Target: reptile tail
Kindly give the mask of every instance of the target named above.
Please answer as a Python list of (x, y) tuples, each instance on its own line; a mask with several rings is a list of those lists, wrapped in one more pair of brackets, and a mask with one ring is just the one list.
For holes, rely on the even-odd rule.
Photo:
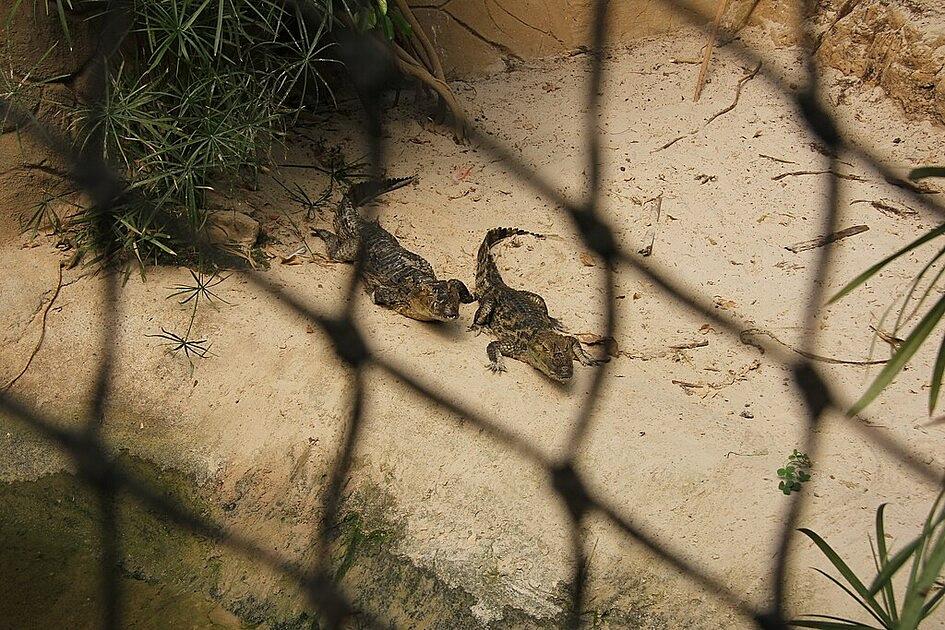
[(361, 182), (350, 187), (345, 196), (348, 202), (355, 208), (363, 205), (375, 199), (381, 195), (407, 185), (416, 180), (415, 176), (403, 178), (389, 178), (381, 180), (369, 180)]
[(494, 286), (499, 286), (504, 284), (491, 252), (491, 247), (503, 239), (518, 235), (528, 235), (543, 239), (544, 235), (516, 228), (493, 228), (488, 231), (479, 249), (477, 259), (476, 288), (477, 296), (481, 297), (485, 291)]

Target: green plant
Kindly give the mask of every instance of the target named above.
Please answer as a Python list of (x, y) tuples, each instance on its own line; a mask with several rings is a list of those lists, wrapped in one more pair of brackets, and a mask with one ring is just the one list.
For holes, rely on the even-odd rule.
[[(855, 415), (867, 407), (893, 380), (926, 341), (945, 315), (945, 296), (941, 296), (927, 311), (898, 346), (889, 360), (864, 393), (848, 411), (849, 416)], [(945, 272), (945, 264), (935, 269), (945, 256), (945, 246), (937, 251), (915, 276), (908, 290), (901, 300), (894, 300), (885, 311), (876, 330), (880, 329), (892, 310), (898, 305), (898, 313), (891, 331), (891, 337), (899, 337), (901, 330), (918, 316), (932, 294), (939, 286)], [(930, 230), (904, 247), (871, 266), (852, 280), (830, 299), (830, 303), (838, 301), (898, 259), (945, 234), (945, 223)], [(945, 374), (945, 336), (940, 343), (932, 372), (929, 390), (928, 408), (930, 415), (936, 407)], [(945, 177), (945, 167), (923, 167), (912, 170), (908, 176), (914, 180), (930, 177)]]
[(778, 487), (785, 495), (789, 495), (793, 492), (800, 491), (803, 483), (809, 481), (811, 477), (809, 472), (812, 466), (811, 462), (807, 455), (794, 449), (793, 453), (788, 456), (787, 462), (784, 467), (777, 469), (777, 475), (781, 480)]
[(161, 333), (145, 335), (149, 337), (162, 339), (167, 343), (169, 353), (183, 351), (188, 360), (192, 357), (206, 358), (210, 354), (208, 338), (196, 339), (191, 336), (201, 298), (207, 303), (213, 305), (215, 300), (229, 304), (217, 295), (213, 290), (227, 278), (214, 274), (208, 275), (190, 270), (194, 284), (178, 284), (171, 288), (172, 292), (167, 299), (178, 298), (179, 304), (184, 305), (192, 301), (191, 314), (186, 332), (181, 336), (162, 327)]
[[(104, 101), (76, 109), (71, 128), (81, 146), (99, 152), (119, 170), (128, 186), (128, 201), (107, 216), (84, 221), (86, 226), (94, 224), (117, 244), (116, 253), (140, 263), (180, 254), (200, 258), (197, 244), (206, 219), (206, 192), (222, 181), (256, 180), (261, 166), (271, 161), (270, 148), (279, 142), (305, 109), (332, 94), (323, 71), (336, 62), (331, 53), (330, 32), (337, 27), (377, 31), (397, 48), (397, 61), (440, 81), (440, 63), (405, 2), (380, 0), (309, 0), (299, 3), (276, 0), (137, 0), (127, 41), (110, 65)], [(87, 9), (88, 0), (45, 1), (45, 11), (58, 13), (64, 39), (71, 48), (70, 11)], [(0, 91), (21, 92), (32, 85), (28, 76), (0, 86)], [(42, 10), (40, 2), (14, 1), (6, 24), (17, 10)], [(77, 243), (88, 250), (95, 246), (94, 235), (77, 228)], [(38, 208), (30, 220), (46, 219), (45, 208)], [(101, 16), (101, 9), (91, 9), (92, 20)]]
[[(825, 630), (868, 630), (877, 628), (903, 630), (914, 630), (936, 610), (945, 595), (945, 583), (942, 579), (945, 560), (945, 506), (942, 502), (944, 492), (938, 495), (925, 521), (920, 535), (893, 555), (887, 550), (884, 518), (885, 504), (878, 506), (875, 519), (876, 540), (869, 539), (876, 575), (868, 587), (826, 541), (813, 531), (806, 529), (799, 530), (810, 538), (836, 569), (847, 585), (820, 569), (815, 569), (840, 588), (868, 613), (878, 626), (870, 625), (847, 618), (831, 615), (810, 614), (791, 622), (792, 626)], [(897, 601), (893, 579), (911, 558), (912, 562), (901, 600)]]

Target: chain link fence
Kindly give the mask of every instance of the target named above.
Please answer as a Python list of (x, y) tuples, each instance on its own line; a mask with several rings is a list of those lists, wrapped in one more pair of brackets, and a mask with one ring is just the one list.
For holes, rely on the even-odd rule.
[[(321, 328), (329, 336), (339, 357), (349, 366), (354, 390), (341, 444), (331, 470), (318, 530), (312, 534), (317, 558), (309, 567), (289, 562), (257, 543), (157, 492), (113, 458), (101, 434), (106, 405), (112, 393), (114, 342), (105, 338), (88, 416), (81, 428), (64, 428), (6, 393), (0, 391), (0, 409), (71, 456), (81, 480), (96, 490), (101, 518), (101, 596), (105, 605), (102, 626), (111, 630), (122, 626), (121, 547), (116, 505), (118, 494), (129, 495), (185, 530), (202, 535), (290, 578), (301, 588), (327, 627), (340, 627), (353, 619), (367, 627), (386, 627), (390, 624), (358, 608), (333, 579), (329, 567), (329, 533), (340, 512), (342, 492), (364, 424), (365, 367), (375, 366), (546, 471), (549, 488), (565, 506), (570, 519), (573, 570), (567, 626), (581, 627), (587, 577), (583, 523), (594, 512), (626, 534), (629, 544), (637, 544), (714, 595), (760, 628), (786, 629), (785, 591), (792, 558), (789, 552), (805, 493), (792, 494), (783, 517), (777, 554), (768, 579), (770, 605), (762, 609), (713, 576), (691, 564), (680, 553), (636, 524), (631, 513), (590, 492), (576, 469), (576, 458), (592, 424), (607, 421), (593, 416), (594, 403), (608, 383), (608, 365), (598, 367), (573, 429), (565, 457), (554, 460), (482, 413), (445, 398), (395, 364), (373, 354), (358, 325), (354, 296), (357, 274), (353, 274), (341, 316), (326, 316), (272, 284), (263, 274), (247, 270), (246, 277), (276, 300)], [(569, 216), (586, 247), (600, 259), (600, 282), (606, 297), (604, 337), (611, 337), (617, 325), (615, 275), (628, 269), (643, 276), (675, 300), (737, 338), (742, 329), (736, 318), (717, 311), (705, 298), (683, 291), (677, 281), (649, 260), (622, 250), (601, 207), (601, 151), (598, 127), (607, 42), (608, 0), (596, 0), (589, 56), (590, 70), (586, 94), (586, 169), (589, 194), (583, 199), (568, 198), (483, 130), (467, 127), (468, 137), (480, 150), (492, 155)], [(852, 429), (936, 487), (942, 485), (942, 472), (894, 439), (868, 429), (863, 416), (847, 417), (845, 404), (810, 362), (773, 343), (765, 348), (768, 354), (791, 370), (805, 404), (803, 450), (816, 460), (820, 425), (826, 412), (838, 411)], [(718, 34), (742, 60), (761, 67), (760, 71), (802, 115), (811, 134), (828, 148), (827, 169), (834, 171), (841, 152), (853, 153), (889, 179), (896, 174), (870, 151), (845, 139), (820, 103), (817, 64), (811, 52), (806, 57), (806, 85), (795, 91), (764, 62), (763, 55), (721, 28)], [(102, 222), (125, 193), (119, 178), (104, 162), (94, 137), (77, 151), (69, 140), (7, 102), (0, 102), (2, 115), (68, 161), (72, 182), (89, 195)], [(370, 36), (350, 36), (339, 41), (343, 60), (356, 70), (353, 77), (367, 114), (364, 131), (371, 143), (370, 165), (376, 177), (385, 171), (383, 129), (385, 93), (396, 84), (397, 76), (386, 45)], [(115, 0), (109, 5), (94, 59), (90, 91), (100, 99), (105, 94), (108, 62), (130, 30), (133, 7)], [(832, 266), (832, 246), (822, 247), (803, 313), (806, 328), (803, 351), (810, 354), (817, 348), (819, 308), (824, 299), (823, 280)], [(121, 300), (120, 274), (111, 272), (100, 274), (105, 331), (115, 331)], [(832, 176), (822, 218), (824, 235), (836, 231), (841, 180)], [(711, 18), (681, 0), (661, 0), (693, 25), (705, 24)], [(811, 28), (818, 16), (816, 0), (796, 0), (797, 22)], [(916, 203), (944, 218), (945, 207), (913, 191)], [(802, 37), (804, 51), (813, 51), (814, 34), (809, 29)], [(99, 247), (115, 247), (106, 240)]]

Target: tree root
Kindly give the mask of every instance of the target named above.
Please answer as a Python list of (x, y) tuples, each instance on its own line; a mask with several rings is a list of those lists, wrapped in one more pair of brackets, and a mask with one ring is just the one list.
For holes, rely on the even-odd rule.
[[(452, 89), (447, 82), (440, 57), (428, 36), (408, 4), (406, 0), (395, 0), (396, 7), (410, 25), (412, 33), (408, 36), (398, 35), (391, 45), (394, 56), (393, 60), (399, 72), (419, 83), (421, 87), (438, 99), (440, 111), (448, 116), (453, 127), (454, 139), (460, 143), (466, 142), (468, 125), (465, 112)], [(354, 29), (355, 25), (349, 16), (343, 13), (341, 17), (347, 28)]]
[(26, 363), (20, 372), (7, 383), (0, 391), (7, 391), (27, 372), (36, 355), (38, 354), (44, 339), (46, 331), (46, 325), (48, 314), (60, 293), (63, 286), (63, 265), (61, 262), (58, 269), (58, 282), (54, 292), (50, 300), (43, 311), (42, 317), (40, 334), (34, 347)]

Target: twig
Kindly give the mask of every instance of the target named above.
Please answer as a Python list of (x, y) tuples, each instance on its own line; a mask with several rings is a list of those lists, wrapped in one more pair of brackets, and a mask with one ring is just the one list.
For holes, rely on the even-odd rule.
[(732, 104), (715, 113), (703, 122), (700, 128), (694, 129), (683, 135), (674, 138), (651, 152), (655, 153), (666, 149), (683, 139), (697, 134), (702, 131), (713, 121), (717, 118), (731, 111), (737, 106), (743, 86), (757, 75), (761, 68), (762, 63), (760, 61), (755, 68), (744, 75), (738, 82), (735, 97)]
[(757, 75), (762, 66), (762, 62), (760, 60), (753, 70), (744, 75), (738, 82), (734, 101), (730, 105), (713, 115), (703, 123), (703, 128), (707, 127), (710, 123), (720, 116), (731, 111), (737, 106), (743, 86)]
[(752, 346), (760, 350), (762, 354), (765, 352), (764, 347), (759, 343), (751, 339), (752, 335), (763, 335), (770, 338), (780, 345), (799, 355), (811, 360), (821, 362), (832, 364), (865, 366), (885, 364), (888, 360), (870, 360), (866, 361), (838, 359), (810, 353), (794, 347), (782, 341), (769, 331), (757, 328), (751, 328), (742, 331), (739, 335), (739, 339), (743, 344)]
[(787, 164), (796, 164), (798, 163), (790, 160), (783, 159), (768, 155), (758, 153), (759, 157), (765, 158), (777, 162)]
[(795, 253), (821, 247), (833, 242), (870, 230), (867, 225), (857, 225), (812, 239), (785, 246), (785, 249)]
[(625, 351), (621, 350), (617, 354), (629, 359), (635, 359), (644, 361), (671, 356), (674, 358), (680, 356), (682, 351), (706, 347), (710, 343), (705, 339), (688, 342), (684, 342), (653, 350)]
[(809, 171), (800, 171), (788, 172), (772, 177), (772, 180), (778, 181), (787, 177), (792, 176), (818, 175), (825, 174), (832, 174), (839, 178), (852, 181), (867, 182), (870, 180), (856, 175), (842, 173), (833, 169), (827, 169), (829, 170)]
[(652, 254), (655, 241), (656, 231), (661, 215), (662, 193), (653, 199), (647, 201), (644, 205), (651, 204), (651, 209), (650, 214), (651, 218), (650, 225), (647, 230), (644, 240), (647, 244), (637, 252), (642, 256), (646, 257)]
[(703, 56), (702, 63), (694, 92), (693, 101), (698, 103), (705, 82), (710, 61), (718, 33), (723, 16), (729, 4), (730, 0), (721, 0), (711, 28), (706, 40), (705, 50)]
[(658, 152), (670, 147), (677, 142), (685, 138), (695, 134), (699, 130), (695, 130), (695, 131), (679, 136), (669, 141), (663, 145), (656, 149), (651, 152), (653, 153)]
[(869, 327), (878, 337), (897, 351), (904, 342), (904, 340), (894, 336), (880, 329), (876, 328), (871, 325)]
[(690, 389), (720, 390), (728, 387), (742, 380), (746, 380), (749, 372), (760, 368), (760, 362), (756, 359), (736, 370), (729, 370), (726, 377), (716, 382), (703, 382), (695, 383), (674, 379), (670, 382), (681, 386), (688, 394)]
[(63, 286), (63, 263), (60, 263), (58, 269), (58, 277), (57, 286), (51, 298), (44, 309), (42, 316), (40, 334), (34, 347), (26, 363), (20, 372), (5, 385), (1, 391), (7, 391), (27, 372), (32, 362), (39, 351), (43, 342), (45, 336), (47, 317)]
[(851, 205), (861, 203), (868, 203), (884, 214), (898, 217), (917, 216), (918, 212), (912, 208), (904, 205), (900, 208), (884, 200), (877, 200), (859, 199), (851, 201)]

